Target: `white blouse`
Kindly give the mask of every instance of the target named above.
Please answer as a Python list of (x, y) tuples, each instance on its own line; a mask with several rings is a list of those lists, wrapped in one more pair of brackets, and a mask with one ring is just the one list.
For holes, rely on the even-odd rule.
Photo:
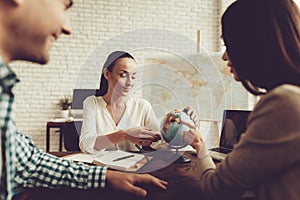
[[(158, 121), (155, 115), (150, 103), (144, 99), (130, 98), (127, 102), (125, 111), (118, 125), (116, 125), (114, 121), (106, 107), (107, 105), (102, 97), (90, 96), (85, 99), (83, 103), (83, 121), (80, 138), (79, 145), (82, 151), (87, 153), (94, 154), (100, 152), (94, 148), (96, 137), (101, 135), (105, 135), (121, 130), (126, 130), (130, 128), (139, 127), (145, 127), (150, 128), (154, 131), (159, 131), (160, 126)], [(139, 150), (132, 143), (126, 141), (113, 145), (106, 149), (118, 149), (126, 151), (132, 151)]]

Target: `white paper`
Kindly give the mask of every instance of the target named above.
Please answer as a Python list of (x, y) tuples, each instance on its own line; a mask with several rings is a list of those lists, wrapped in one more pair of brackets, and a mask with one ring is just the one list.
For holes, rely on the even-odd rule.
[(90, 154), (78, 153), (79, 154), (75, 154), (69, 155), (65, 157), (63, 157), (64, 159), (69, 160), (75, 161), (78, 162), (93, 163), (94, 159), (95, 158), (91, 155)]
[[(145, 157), (143, 154), (139, 154), (127, 152), (119, 150), (114, 150), (116, 151), (105, 151), (99, 154), (93, 155), (95, 161), (102, 163), (109, 166), (114, 166), (123, 168), (127, 169), (133, 166), (136, 166), (134, 165)], [(131, 156), (129, 155), (133, 155), (133, 157), (128, 158), (117, 161), (113, 161), (116, 159), (121, 158), (127, 156)]]

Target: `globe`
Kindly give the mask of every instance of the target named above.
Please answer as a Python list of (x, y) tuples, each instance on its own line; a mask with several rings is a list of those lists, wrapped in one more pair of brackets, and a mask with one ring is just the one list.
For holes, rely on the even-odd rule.
[(170, 147), (173, 148), (177, 149), (182, 148), (188, 145), (185, 141), (183, 136), (184, 132), (189, 130), (189, 127), (181, 123), (184, 121), (194, 125), (194, 123), (186, 113), (182, 111), (176, 110), (173, 111), (168, 113), (167, 114), (164, 118), (161, 124), (161, 131), (160, 131), (164, 140), (168, 143), (169, 143)]

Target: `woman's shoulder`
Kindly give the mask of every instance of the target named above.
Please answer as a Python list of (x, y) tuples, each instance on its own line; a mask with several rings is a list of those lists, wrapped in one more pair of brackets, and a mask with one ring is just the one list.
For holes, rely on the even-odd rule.
[(270, 91), (260, 99), (261, 100), (257, 103), (256, 107), (263, 109), (269, 108), (272, 107), (278, 109), (285, 109), (289, 110), (290, 109), (294, 110), (298, 110), (298, 107), (300, 107), (300, 87), (293, 85), (286, 84), (279, 86)]
[[(260, 99), (249, 116), (247, 122), (248, 132), (251, 133), (248, 137), (253, 137), (262, 139), (270, 141), (271, 140), (282, 137), (282, 133), (288, 134), (294, 134), (293, 129), (295, 130), (299, 128), (300, 114), (300, 88), (296, 86), (288, 85), (282, 85), (270, 91)], [(262, 130), (266, 133), (261, 134)]]
[(150, 101), (149, 103), (146, 99), (140, 98), (131, 98), (130, 101), (133, 105), (138, 106), (148, 106), (146, 107), (151, 106)]
[(150, 104), (147, 100), (143, 98), (133, 97), (132, 96), (131, 101), (135, 103), (140, 103), (144, 104), (145, 103)]
[(300, 103), (300, 86), (297, 86), (288, 84), (284, 84), (275, 88), (265, 95), (266, 100), (267, 99), (270, 98), (276, 100), (278, 100), (282, 102), (293, 103), (291, 102)]
[(102, 96), (97, 96), (91, 95), (93, 96), (88, 96), (84, 101), (85, 104), (95, 103), (99, 103), (104, 102), (102, 103), (106, 102), (104, 101)]
[(276, 95), (287, 95), (291, 96), (292, 95), (296, 95), (296, 96), (300, 95), (300, 86), (292, 85), (288, 84), (285, 84), (281, 85), (272, 90), (270, 93)]

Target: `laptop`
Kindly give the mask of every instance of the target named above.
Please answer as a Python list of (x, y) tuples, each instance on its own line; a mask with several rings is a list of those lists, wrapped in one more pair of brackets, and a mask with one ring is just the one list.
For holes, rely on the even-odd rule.
[(223, 113), (222, 126), (219, 146), (215, 148), (209, 149), (209, 155), (215, 160), (221, 161), (224, 160), (228, 153), (232, 151), (233, 147), (239, 140), (242, 134), (245, 132), (246, 128), (247, 119), (251, 111), (245, 110), (224, 110)]

